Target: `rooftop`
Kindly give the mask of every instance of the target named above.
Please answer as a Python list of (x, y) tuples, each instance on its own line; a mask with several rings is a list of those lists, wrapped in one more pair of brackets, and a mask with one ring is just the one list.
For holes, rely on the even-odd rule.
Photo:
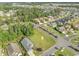
[(27, 38), (24, 38), (21, 42), (25, 49), (29, 51), (30, 50), (32, 49), (33, 45), (31, 41)]
[(7, 51), (8, 49), (8, 55), (15, 56), (16, 56), (21, 52), (18, 45), (15, 43), (10, 43), (8, 46)]

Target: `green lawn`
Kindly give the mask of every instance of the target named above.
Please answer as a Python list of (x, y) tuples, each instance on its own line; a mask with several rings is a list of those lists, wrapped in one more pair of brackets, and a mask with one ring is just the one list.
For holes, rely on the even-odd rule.
[(71, 40), (72, 44), (77, 45), (79, 44), (79, 37)]
[(58, 51), (56, 51), (55, 55), (58, 56), (73, 56), (74, 54), (72, 51), (65, 48), (64, 49), (63, 48), (59, 49)]
[[(55, 44), (55, 40), (52, 40), (54, 39), (45, 32), (41, 30), (35, 29), (34, 31), (34, 35), (33, 35), (29, 37), (33, 43), (35, 47), (42, 48), (43, 50), (43, 52)], [(43, 53), (41, 52), (35, 51), (36, 55), (40, 55), (38, 54)]]
[(71, 43), (74, 45), (78, 45), (79, 43), (79, 30), (75, 30), (75, 31), (77, 34), (78, 35), (74, 36), (75, 37), (71, 39)]
[(65, 36), (61, 33), (60, 33), (57, 31), (52, 27), (48, 26), (44, 26), (44, 28), (45, 28), (50, 32), (61, 36)]

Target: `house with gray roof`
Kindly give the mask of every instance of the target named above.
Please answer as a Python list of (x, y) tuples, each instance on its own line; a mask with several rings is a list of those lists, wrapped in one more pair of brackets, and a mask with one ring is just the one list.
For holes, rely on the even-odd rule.
[(17, 43), (10, 43), (7, 48), (8, 54), (10, 56), (18, 56), (22, 55), (21, 51)]
[(32, 47), (33, 49), (33, 44), (28, 38), (24, 38), (21, 42), (21, 43), (27, 52), (29, 54), (27, 55), (34, 56), (33, 50)]

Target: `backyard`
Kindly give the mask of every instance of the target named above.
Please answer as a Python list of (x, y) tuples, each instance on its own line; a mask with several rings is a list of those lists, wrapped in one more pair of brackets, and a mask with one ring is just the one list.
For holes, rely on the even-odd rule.
[[(34, 35), (33, 35), (29, 37), (30, 39), (33, 43), (36, 48), (40, 48), (44, 51), (51, 47), (52, 46), (56, 43), (54, 39), (49, 35), (45, 32), (39, 29), (35, 29), (34, 31)], [(35, 50), (35, 53), (39, 55), (39, 54), (43, 52), (41, 51), (39, 51)]]

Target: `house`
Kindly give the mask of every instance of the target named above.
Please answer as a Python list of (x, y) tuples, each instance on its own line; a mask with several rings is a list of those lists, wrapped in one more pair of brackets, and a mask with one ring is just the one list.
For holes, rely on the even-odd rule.
[(0, 48), (0, 56), (4, 56), (5, 55), (4, 50), (1, 46)]
[(2, 24), (0, 28), (3, 30), (8, 30), (8, 25), (7, 24), (3, 24), (3, 26)]
[(57, 23), (55, 22), (53, 22), (52, 25), (53, 27), (57, 27)]
[(29, 54), (27, 55), (34, 56), (33, 50), (32, 47), (33, 49), (33, 44), (32, 43), (28, 38), (24, 38), (21, 42), (21, 43), (27, 52)]
[(52, 16), (48, 16), (48, 20), (51, 21), (52, 20), (53, 22), (54, 17)]
[(8, 12), (4, 14), (8, 17), (11, 16), (9, 12)]
[(18, 43), (11, 43), (8, 45), (7, 52), (8, 50), (8, 55), (11, 56), (18, 56), (22, 55), (22, 54), (18, 45), (16, 44)]
[(4, 11), (0, 11), (0, 16), (4, 16)]
[(63, 27), (59, 27), (59, 31), (63, 32), (64, 30), (65, 32), (65, 27), (61, 26)]
[(79, 24), (76, 24), (74, 27), (77, 29), (79, 29)]

